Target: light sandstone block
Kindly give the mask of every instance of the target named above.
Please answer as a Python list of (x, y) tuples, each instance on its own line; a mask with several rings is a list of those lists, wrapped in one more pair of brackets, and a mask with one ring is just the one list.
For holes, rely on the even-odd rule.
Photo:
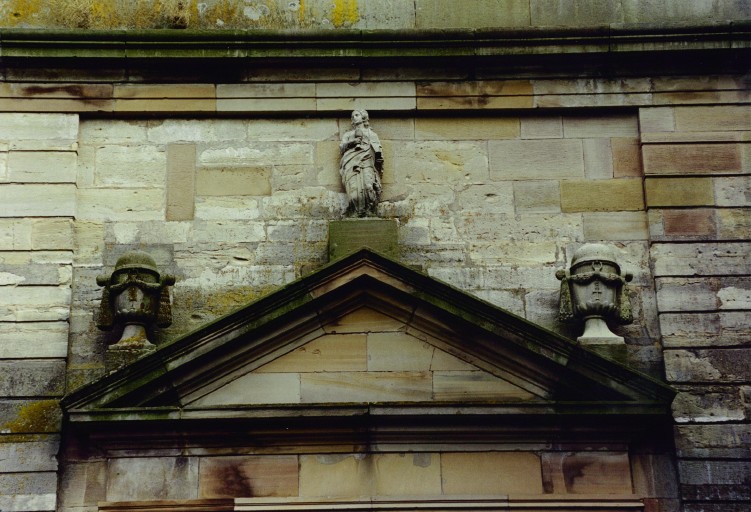
[(433, 373), (433, 391), (435, 400), (460, 401), (460, 402), (478, 400), (527, 400), (535, 398), (532, 394), (508, 382), (486, 372), (479, 371), (438, 371)]
[(203, 457), (200, 462), (199, 479), (199, 498), (231, 498), (240, 496), (265, 497), (298, 496), (298, 457), (293, 455), (281, 455), (279, 456), (244, 456), (222, 457)]
[(60, 219), (48, 218), (50, 219), (36, 219), (32, 221), (31, 228), (31, 245), (33, 250), (70, 250), (74, 249), (73, 242), (73, 220), (64, 218)]
[(433, 346), (406, 333), (398, 332), (368, 333), (367, 338), (367, 366), (369, 371), (420, 371), (425, 372), (431, 370), (431, 364), (435, 350)]
[(614, 177), (613, 160), (610, 138), (591, 138), (582, 140), (585, 171), (585, 176), (589, 179), (610, 179)]
[[(351, 111), (355, 109), (378, 110), (382, 111), (395, 110), (415, 110), (417, 103), (414, 96), (398, 97), (400, 96), (379, 97), (363, 96), (361, 97), (330, 97), (318, 98), (314, 100), (310, 99), (305, 99), (306, 105), (311, 101), (315, 101), (315, 108), (318, 112), (339, 111)], [(290, 109), (288, 104), (284, 110)], [(299, 110), (304, 110), (301, 105)]]
[[(503, 27), (525, 27), (530, 25), (530, 8), (528, 1), (514, 0), (498, 3), (491, 0), (475, 0), (471, 9), (456, 9), (453, 0), (417, 0), (415, 7), (415, 28), (479, 28), (492, 26)], [(447, 12), (451, 12), (452, 16), (447, 16)]]
[(310, 83), (250, 83), (248, 84), (221, 84), (217, 86), (216, 93), (218, 99), (243, 98), (296, 98), (315, 97), (316, 93), (316, 84)]
[(510, 264), (524, 266), (536, 266), (557, 263), (558, 246), (554, 241), (540, 242), (508, 241), (501, 245), (497, 243), (469, 243), (469, 256), (473, 262), (484, 265), (503, 264)]
[(321, 141), (331, 139), (338, 139), (339, 128), (335, 119), (314, 119), (302, 118), (300, 119), (255, 119), (248, 121), (248, 140), (257, 141)]
[(707, 382), (740, 383), (747, 382), (751, 376), (751, 368), (747, 363), (751, 354), (751, 349), (745, 348), (722, 348), (718, 349), (666, 350), (664, 353), (666, 377), (671, 382)]
[(455, 101), (457, 107), (465, 103), (474, 104), (483, 103), (487, 106), (492, 104), (492, 100), (507, 98), (511, 100), (518, 98), (526, 102), (530, 101), (530, 97), (533, 93), (533, 87), (531, 82), (527, 80), (480, 80), (474, 81), (430, 82), (419, 83), (416, 90), (418, 97), (425, 100), (433, 98), (451, 100)]
[(565, 138), (589, 138), (612, 137), (638, 137), (639, 131), (637, 117), (633, 115), (611, 115), (607, 116), (563, 116), (563, 130)]
[(25, 322), (23, 323), (0, 323), (0, 358), (67, 358), (68, 346), (68, 322)]
[(717, 212), (717, 232), (719, 239), (726, 240), (743, 240), (748, 239), (749, 233), (751, 233), (751, 210), (745, 209), (727, 208), (729, 209), (719, 209)]
[(78, 220), (73, 225), (75, 245), (74, 258), (76, 265), (101, 265), (105, 244), (104, 225), (100, 222), (89, 222)]
[(539, 456), (533, 453), (513, 452), (492, 452), (488, 453), (441, 453), (441, 471), (443, 490), (443, 494), (452, 495), (542, 494), (543, 490), (542, 481), (541, 464)]
[(254, 166), (273, 165), (302, 165), (314, 163), (314, 145), (310, 143), (278, 143), (260, 142), (247, 145), (216, 148), (199, 149), (198, 160), (198, 165), (210, 167), (214, 166), (219, 167), (228, 166), (245, 166), (252, 161)]
[(4, 250), (26, 251), (32, 249), (32, 223), (31, 219), (14, 218), (0, 218), (0, 247)]
[(715, 199), (717, 206), (744, 207), (751, 206), (751, 196), (748, 192), (751, 188), (751, 176), (735, 176), (733, 177), (719, 177), (713, 179)]
[(751, 129), (751, 105), (720, 105), (716, 106), (675, 107), (675, 122), (677, 131), (698, 131), (703, 132), (736, 130), (743, 131)]
[(646, 212), (640, 211), (628, 212), (620, 211), (618, 212), (606, 212), (584, 213), (583, 218), (584, 238), (591, 241), (606, 240), (611, 240), (615, 241), (624, 240), (649, 240), (648, 221)]
[(110, 460), (107, 469), (107, 481), (106, 497), (107, 501), (160, 500), (177, 500), (196, 499), (198, 495), (198, 459), (191, 457), (142, 457), (140, 458), (114, 458)]
[(623, 9), (620, 0), (530, 0), (531, 26), (585, 26), (604, 25), (623, 22)]
[(273, 404), (300, 403), (300, 376), (296, 373), (249, 373), (234, 380), (196, 400), (191, 404), (198, 406), (259, 404)]
[(226, 168), (199, 168), (196, 174), (195, 193), (200, 196), (224, 196), (243, 195), (258, 196), (271, 194), (271, 177), (272, 169), (268, 167), (230, 167)]
[(9, 184), (0, 186), (0, 217), (73, 217), (75, 213), (76, 186), (72, 184), (26, 184), (22, 185)]
[(546, 490), (551, 489), (553, 493), (598, 494), (630, 494), (632, 491), (631, 472), (628, 453), (593, 452), (589, 453), (581, 452), (555, 452), (542, 455), (543, 476)]
[(440, 455), (432, 453), (410, 453), (406, 454), (384, 453), (374, 456), (376, 480), (374, 494), (378, 496), (394, 496), (421, 495), (436, 496), (441, 494), (441, 472)]
[(544, 117), (523, 117), (520, 119), (521, 123), (521, 138), (524, 139), (556, 139), (563, 138), (563, 128), (562, 117), (558, 116), (546, 116)]
[(491, 179), (500, 180), (531, 180), (577, 178), (584, 178), (584, 166), (582, 144), (580, 140), (510, 140), (508, 141), (488, 141), (488, 147)]
[(354, 98), (371, 97), (386, 98), (390, 97), (409, 98), (414, 98), (416, 94), (416, 90), (415, 83), (411, 81), (399, 82), (377, 82), (324, 82), (315, 84), (317, 98)]
[(508, 139), (517, 138), (520, 132), (519, 119), (510, 117), (496, 118), (486, 118), (482, 117), (476, 118), (416, 118), (415, 123), (415, 140), (463, 140)]
[(508, 186), (508, 183), (501, 182), (493, 183), (471, 185), (455, 192), (456, 204), (461, 205), (462, 212), (493, 212), (497, 214), (514, 214), (514, 188)]
[(78, 114), (51, 114), (29, 113), (0, 113), (0, 140), (29, 140), (62, 139), (75, 140), (78, 136)]
[(43, 472), (56, 471), (58, 467), (56, 456), (59, 446), (59, 440), (52, 438), (46, 442), (34, 442), (6, 443), (0, 444), (0, 460), (2, 460), (5, 468), (12, 469), (13, 472), (21, 473), (26, 472)]
[(215, 142), (226, 143), (233, 141), (242, 141), (246, 139), (247, 133), (246, 121), (235, 119), (191, 120), (175, 119), (161, 119), (159, 120), (149, 121), (147, 133), (148, 141), (158, 144), (185, 143), (202, 143), (206, 144)]
[(299, 460), (299, 496), (304, 497), (333, 497), (372, 496), (376, 477), (373, 456), (364, 454), (345, 455), (332, 454), (330, 455), (300, 455)]
[(329, 334), (312, 341), (258, 368), (254, 373), (294, 373), (357, 371), (366, 371), (367, 365), (366, 334)]
[(714, 204), (714, 190), (711, 178), (646, 178), (645, 183), (646, 202), (648, 207), (710, 206)]
[(747, 458), (747, 441), (751, 433), (751, 425), (747, 424), (696, 425), (682, 425), (676, 427), (676, 446), (679, 457), (703, 457), (734, 458), (743, 459)]
[(215, 86), (212, 84), (117, 84), (114, 86), (113, 97), (118, 98), (166, 99), (186, 98), (190, 99), (211, 98), (215, 97)]
[[(323, 326), (324, 330), (328, 333), (341, 333), (376, 332), (401, 331), (405, 325), (404, 321), (393, 318), (367, 307), (363, 307), (352, 312), (334, 321)], [(315, 297), (321, 292), (313, 291)]]
[(663, 337), (663, 342), (666, 347), (680, 348), (685, 347), (699, 347), (745, 345), (751, 342), (751, 333), (748, 329), (747, 311), (731, 312), (725, 312), (703, 313), (699, 312), (691, 313), (660, 314), (660, 331)]
[(432, 392), (432, 380), (429, 373), (423, 372), (370, 372), (366, 373), (344, 372), (337, 373), (301, 374), (301, 403), (347, 402), (426, 401), (431, 400)]
[(514, 204), (517, 212), (542, 213), (559, 213), (561, 208), (560, 185), (558, 181), (513, 181)]
[(195, 144), (168, 144), (166, 151), (166, 209), (165, 216), (167, 221), (187, 221), (194, 219), (195, 205), (195, 191), (196, 173), (195, 169), (196, 149)]
[(89, 119), (85, 120), (80, 123), (80, 141), (84, 144), (96, 144), (100, 143), (139, 146), (144, 144), (147, 140), (147, 131), (148, 121), (138, 120)]
[(97, 221), (130, 221), (159, 220), (164, 219), (165, 201), (165, 192), (163, 188), (145, 189), (132, 189), (99, 188), (95, 189), (78, 189), (77, 219)]
[(402, 180), (408, 183), (483, 183), (487, 180), (488, 172), (488, 158), (484, 144), (470, 141), (440, 142), (425, 141), (423, 142), (408, 142), (396, 153), (393, 165)]
[(680, 278), (667, 277), (656, 279), (656, 289), (659, 312), (711, 311), (720, 308), (720, 302), (717, 295), (719, 284), (717, 278)]
[(676, 276), (681, 275), (689, 276), (700, 275), (706, 276), (715, 275), (742, 275), (747, 274), (751, 264), (751, 243), (746, 242), (724, 243), (717, 243), (657, 244), (652, 245), (650, 253), (654, 266), (654, 272), (655, 276), (668, 275)]
[(644, 209), (644, 203), (641, 179), (615, 179), (611, 180), (589, 181), (561, 181), (561, 203), (563, 212), (612, 211), (631, 211)]
[(673, 415), (677, 423), (712, 423), (738, 421), (746, 420), (745, 409), (747, 405), (742, 397), (743, 386), (733, 385), (729, 386), (694, 387), (678, 393), (672, 404)]
[(75, 152), (29, 151), (10, 151), (7, 157), (7, 175), (9, 181), (24, 183), (36, 182), (53, 183), (74, 183), (76, 179), (77, 156)]
[(141, 113), (145, 112), (170, 114), (175, 112), (188, 113), (213, 113), (217, 111), (217, 100), (210, 98), (181, 99), (139, 98), (125, 98), (114, 100), (114, 112), (127, 113)]
[(613, 175), (615, 178), (630, 177), (638, 177), (643, 175), (641, 159), (641, 149), (638, 138), (623, 138), (620, 137), (611, 139)]
[(675, 120), (675, 109), (672, 107), (659, 107), (649, 108), (639, 108), (639, 122), (640, 132), (644, 134), (655, 132), (671, 132), (676, 129)]
[(196, 199), (195, 210), (195, 218), (203, 220), (223, 220), (258, 219), (260, 215), (259, 203), (259, 199), (249, 196), (204, 196)]
[(681, 144), (647, 145), (643, 147), (644, 169), (646, 174), (698, 174), (747, 173), (751, 171), (742, 160), (741, 144)]
[(167, 155), (165, 151), (155, 146), (149, 145), (142, 146), (99, 146), (96, 150), (95, 158), (94, 181), (95, 186), (133, 188), (148, 188), (164, 186)]

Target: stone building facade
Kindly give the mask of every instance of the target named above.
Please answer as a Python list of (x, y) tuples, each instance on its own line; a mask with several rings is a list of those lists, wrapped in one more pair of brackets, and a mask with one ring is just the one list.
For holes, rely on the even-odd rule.
[[(751, 508), (751, 260), (751, 113), (749, 83), (751, 9), (745, 1), (696, 2), (631, 0), (477, 1), (467, 8), (449, 0), (297, 2), (163, 2), (121, 19), (94, 0), (72, 13), (46, 10), (34, 2), (8, 2), (0, 40), (0, 509), (5, 511), (222, 510), (333, 508), (457, 508), (742, 512)], [(146, 250), (162, 271), (174, 275), (171, 326), (155, 332), (157, 352), (110, 375), (106, 350), (118, 335), (97, 330), (95, 318), (102, 292), (96, 281), (130, 250)], [(366, 109), (383, 145), (385, 165), (378, 217), (396, 229), (385, 259), (376, 252), (331, 259), (331, 226), (343, 218), (347, 200), (338, 173), (339, 141), (354, 108)], [(582, 348), (574, 342), (582, 327), (560, 323), (558, 270), (569, 267), (574, 250), (589, 242), (610, 244), (634, 279), (627, 285), (635, 321), (614, 328), (626, 343)], [(322, 292), (315, 305), (330, 314), (315, 347), (296, 331), (275, 335), (264, 357), (238, 352), (232, 375), (228, 355), (246, 332), (209, 345), (227, 325), (256, 335), (274, 323), (256, 311), (302, 322), (309, 306), (293, 300), (302, 285)], [(526, 416), (518, 410), (458, 411), (478, 420), (461, 423), (445, 403), (471, 406), (551, 400), (559, 407)], [(368, 405), (366, 417), (394, 414), (394, 422), (348, 423), (340, 403)], [(222, 415), (238, 406), (284, 404), (265, 424), (243, 409), (242, 421)], [(206, 407), (225, 428), (213, 430), (185, 412), (185, 402)], [(320, 415), (337, 427), (282, 419), (293, 403), (302, 417)], [(408, 318), (399, 313), (416, 297), (438, 309)], [(363, 301), (367, 314), (338, 308), (338, 296)], [(465, 331), (489, 341), (482, 351), (462, 337)], [(595, 401), (612, 401), (611, 415), (590, 408)], [(383, 282), (358, 281), (360, 267)], [(443, 429), (419, 430), (428, 415)], [(296, 375), (297, 395), (280, 375)], [(292, 442), (279, 434), (287, 427), (299, 432)], [(250, 446), (239, 431), (269, 444)], [(148, 416), (160, 407), (171, 409), (165, 417)], [(403, 404), (423, 403), (422, 414)], [(169, 378), (153, 373), (158, 361)], [(445, 339), (433, 333), (444, 321)], [(208, 374), (215, 387), (200, 387)]]

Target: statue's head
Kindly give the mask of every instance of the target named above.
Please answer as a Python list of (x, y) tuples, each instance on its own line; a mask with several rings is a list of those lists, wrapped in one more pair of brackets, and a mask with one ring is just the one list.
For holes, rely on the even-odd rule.
[(353, 110), (351, 114), (351, 122), (353, 126), (364, 122), (364, 119), (363, 114), (361, 110)]
[(149, 328), (154, 324), (163, 327), (171, 324), (171, 311), (168, 286), (174, 284), (175, 279), (172, 275), (160, 275), (154, 260), (149, 254), (142, 251), (130, 251), (119, 258), (111, 275), (97, 277), (97, 283), (104, 287), (97, 323), (98, 328), (109, 330), (116, 324), (138, 324)]

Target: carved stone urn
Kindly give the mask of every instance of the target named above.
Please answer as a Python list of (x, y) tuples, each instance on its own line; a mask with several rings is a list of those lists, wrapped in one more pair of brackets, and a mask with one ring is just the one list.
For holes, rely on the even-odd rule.
[(111, 330), (117, 325), (123, 328), (122, 335), (116, 343), (110, 346), (108, 350), (122, 350), (153, 351), (155, 347), (148, 338), (148, 334), (154, 326), (163, 327), (169, 326), (172, 320), (168, 286), (175, 284), (175, 277), (167, 274), (160, 274), (152, 257), (143, 251), (130, 251), (119, 258), (111, 275), (97, 276), (97, 283), (104, 288), (96, 324), (101, 330)]
[(576, 339), (583, 344), (617, 344), (624, 343), (623, 337), (618, 336), (609, 329), (608, 323), (628, 324), (633, 321), (631, 306), (625, 288), (626, 283), (632, 280), (632, 273), (622, 273), (612, 248), (602, 244), (585, 244), (574, 253), (570, 269), (557, 271), (556, 276), (561, 282), (560, 309), (559, 313), (562, 321), (584, 321), (584, 333)]

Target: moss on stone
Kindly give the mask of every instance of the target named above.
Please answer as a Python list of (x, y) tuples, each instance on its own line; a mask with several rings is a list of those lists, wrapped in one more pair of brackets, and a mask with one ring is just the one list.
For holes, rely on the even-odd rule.
[(6, 422), (0, 427), (0, 431), (13, 434), (16, 433), (39, 433), (58, 432), (60, 428), (62, 416), (58, 401), (56, 400), (43, 400), (30, 403), (19, 410), (16, 417)]

